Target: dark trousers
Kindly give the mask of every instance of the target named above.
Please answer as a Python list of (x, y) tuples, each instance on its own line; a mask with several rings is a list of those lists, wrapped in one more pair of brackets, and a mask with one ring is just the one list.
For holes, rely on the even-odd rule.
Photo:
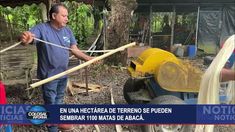
[[(43, 96), (44, 102), (46, 105), (57, 104), (63, 104), (64, 100), (65, 91), (67, 83), (67, 78), (61, 78), (50, 82), (43, 85), (42, 86)], [(58, 131), (58, 127), (53, 125), (47, 127), (49, 132), (56, 132)]]

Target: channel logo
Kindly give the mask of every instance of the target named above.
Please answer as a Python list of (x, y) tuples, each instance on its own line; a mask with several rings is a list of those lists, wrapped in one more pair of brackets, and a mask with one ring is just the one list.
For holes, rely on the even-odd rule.
[(30, 120), (31, 123), (37, 125), (43, 124), (49, 117), (49, 112), (47, 112), (45, 108), (41, 106), (34, 106), (30, 108), (29, 112), (27, 112), (27, 119)]

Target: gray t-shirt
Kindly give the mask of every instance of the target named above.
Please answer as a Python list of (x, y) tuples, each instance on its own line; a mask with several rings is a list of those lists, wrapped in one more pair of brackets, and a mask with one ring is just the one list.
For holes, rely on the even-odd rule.
[[(34, 41), (36, 42), (37, 51), (38, 55), (38, 66), (37, 75), (39, 79), (44, 79), (52, 76), (67, 70), (69, 59), (69, 51), (66, 49), (64, 49), (47, 44), (38, 41)], [(60, 30), (56, 29), (51, 26), (50, 22), (46, 22), (46, 23), (39, 24), (34, 27), (29, 31), (36, 35), (35, 36), (36, 38), (62, 46), (70, 48), (72, 44), (77, 44), (77, 43), (73, 34), (70, 28), (66, 27), (61, 28)]]

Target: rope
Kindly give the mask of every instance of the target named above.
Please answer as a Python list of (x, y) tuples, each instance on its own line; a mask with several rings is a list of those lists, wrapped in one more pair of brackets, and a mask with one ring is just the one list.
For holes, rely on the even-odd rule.
[[(54, 43), (48, 42), (37, 38), (33, 38), (36, 40), (44, 43), (47, 44), (57, 47), (71, 51), (75, 49), (73, 49), (67, 47), (61, 46)], [(83, 52), (87, 52), (85, 53), (89, 52), (98, 53), (103, 53), (113, 51), (111, 50), (98, 50), (94, 51), (88, 50), (80, 50)], [(0, 53), (2, 53), (15, 47), (21, 44), (21, 41), (17, 43), (4, 49), (0, 51)]]
[[(55, 44), (50, 42), (44, 41), (40, 39), (37, 38), (33, 38), (36, 40), (44, 43), (58, 47), (64, 49), (73, 51), (71, 50), (75, 50), (73, 49), (66, 47)], [(83, 52), (87, 52), (85, 53), (90, 52), (100, 53), (113, 51), (111, 50), (98, 50), (94, 51), (90, 50), (80, 50)]]
[(2, 53), (8, 50), (10, 50), (10, 49), (15, 47), (21, 44), (21, 42), (19, 42), (15, 44), (4, 49), (0, 51), (0, 53)]
[[(72, 51), (73, 50), (75, 50), (67, 47), (66, 47), (55, 44), (50, 42), (44, 41), (40, 39), (36, 38), (33, 38), (36, 40), (50, 45), (64, 49)], [(80, 50), (83, 52), (87, 52), (85, 53), (90, 52), (100, 53), (109, 52), (113, 50), (98, 50), (94, 51), (90, 50)]]
[(72, 52), (73, 49), (66, 47), (62, 46), (49, 42), (36, 38), (33, 38), (36, 40), (50, 45), (64, 49), (69, 50), (71, 50)]

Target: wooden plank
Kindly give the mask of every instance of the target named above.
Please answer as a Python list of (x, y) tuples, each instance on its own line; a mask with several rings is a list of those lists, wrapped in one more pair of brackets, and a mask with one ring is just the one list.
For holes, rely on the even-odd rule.
[[(74, 82), (73, 81), (72, 86), (85, 89), (86, 88), (86, 84), (84, 83), (78, 83)], [(100, 85), (94, 84), (89, 84), (88, 87), (88, 89), (93, 90), (99, 89), (102, 87)]]
[[(77, 94), (86, 93), (87, 92), (86, 89), (84, 89), (76, 88), (72, 90), (73, 92), (73, 94)], [(92, 89), (94, 90), (89, 89), (88, 92), (100, 92), (100, 89)]]
[[(83, 93), (86, 93), (87, 92), (86, 89), (86, 84), (84, 83), (80, 83), (72, 82), (69, 80), (68, 79), (67, 88), (67, 92), (71, 94), (72, 95)], [(88, 92), (96, 92), (100, 92), (100, 91), (102, 87), (100, 85), (94, 84), (89, 84), (88, 87)]]

